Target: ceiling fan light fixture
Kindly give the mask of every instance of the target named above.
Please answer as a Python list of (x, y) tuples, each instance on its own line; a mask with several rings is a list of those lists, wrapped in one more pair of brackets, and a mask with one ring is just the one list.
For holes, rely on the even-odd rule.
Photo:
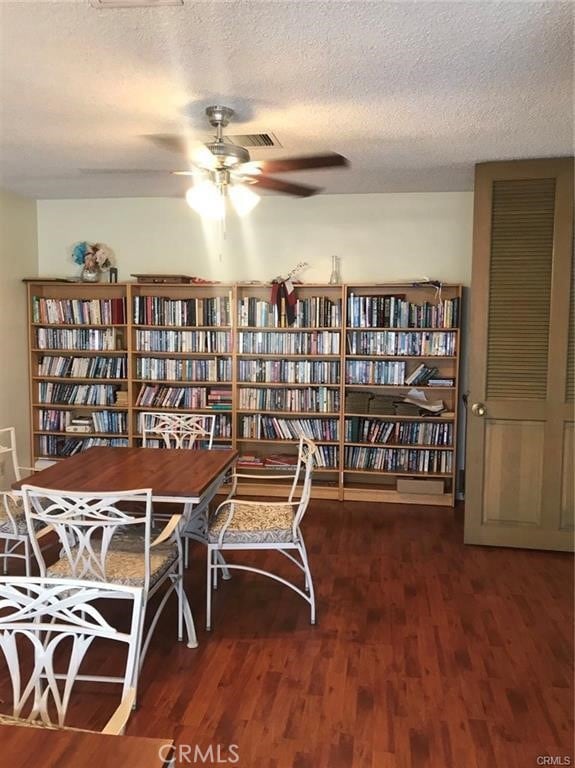
[(247, 216), (257, 205), (261, 200), (260, 196), (248, 187), (240, 184), (241, 185), (231, 185), (228, 189), (228, 191), (231, 203), (236, 213), (241, 217)]
[(189, 207), (191, 208), (202, 217), (215, 220), (222, 220), (225, 216), (225, 200), (223, 190), (211, 182), (206, 180), (190, 188), (186, 193), (186, 201)]

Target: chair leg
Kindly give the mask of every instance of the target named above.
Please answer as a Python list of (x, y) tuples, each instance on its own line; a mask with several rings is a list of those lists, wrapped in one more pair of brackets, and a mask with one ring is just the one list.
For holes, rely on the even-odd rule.
[(211, 618), (212, 596), (212, 562), (213, 552), (212, 547), (208, 544), (207, 551), (207, 562), (206, 585), (206, 630), (211, 631)]
[(184, 566), (187, 570), (189, 567), (189, 538), (184, 536)]
[(305, 545), (302, 538), (298, 547), (304, 568), (306, 589), (309, 593), (310, 603), (310, 622), (313, 626), (316, 622), (316, 616), (315, 595), (314, 588)]

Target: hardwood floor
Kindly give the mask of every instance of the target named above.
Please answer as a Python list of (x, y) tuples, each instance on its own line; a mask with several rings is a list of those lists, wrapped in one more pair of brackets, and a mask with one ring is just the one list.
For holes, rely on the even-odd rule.
[[(308, 606), (292, 592), (269, 580), (235, 572), (231, 581), (222, 583), (216, 595), (212, 633), (204, 632), (205, 553), (196, 546), (187, 580), (200, 646), (193, 651), (175, 641), (175, 611), (171, 604), (155, 634), (140, 680), (140, 706), (129, 721), (128, 734), (175, 738), (183, 750), (179, 766), (228, 764), (256, 768), (526, 768), (539, 765), (538, 755), (569, 757), (573, 766), (573, 559), (568, 554), (463, 546), (461, 511), (422, 507), (313, 501), (303, 526), (318, 596), (318, 625), (310, 627)], [(106, 697), (86, 695), (71, 714), (85, 726), (99, 726)], [(257, 560), (272, 568), (279, 558), (262, 555)], [(278, 571), (286, 572), (290, 564), (281, 560)], [(211, 763), (199, 759), (211, 754)]]

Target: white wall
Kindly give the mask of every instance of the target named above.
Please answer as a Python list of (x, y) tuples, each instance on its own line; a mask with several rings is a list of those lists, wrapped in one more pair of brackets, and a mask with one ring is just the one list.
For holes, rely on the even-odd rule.
[(20, 464), (28, 464), (30, 455), (29, 436), (28, 362), (26, 300), (26, 289), (21, 278), (37, 276), (37, 218), (36, 201), (0, 190), (0, 267), (2, 276), (0, 280), (0, 359), (2, 363), (2, 371), (0, 379), (0, 427), (16, 426)]
[(328, 282), (333, 254), (342, 256), (342, 275), (344, 282), (401, 280), (426, 276), (469, 285), (471, 270), (472, 193), (450, 193), (376, 194), (366, 195), (327, 195), (303, 200), (267, 195), (247, 219), (240, 220), (230, 213), (224, 240), (217, 225), (211, 224), (204, 230), (198, 216), (180, 199), (157, 198), (78, 200), (46, 200), (38, 202), (39, 268), (42, 275), (73, 275), (79, 272), (70, 257), (71, 246), (79, 240), (104, 241), (116, 251), (120, 280), (130, 280), (130, 273), (149, 272), (188, 274), (216, 280), (269, 280), (305, 260), (311, 266), (299, 275), (304, 282)]

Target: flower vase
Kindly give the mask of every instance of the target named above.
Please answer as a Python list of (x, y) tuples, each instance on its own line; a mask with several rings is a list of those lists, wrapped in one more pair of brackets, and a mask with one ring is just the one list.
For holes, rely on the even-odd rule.
[(81, 274), (81, 282), (98, 282), (100, 274), (98, 270), (94, 270), (83, 267)]
[(332, 269), (331, 274), (329, 280), (329, 284), (334, 285), (341, 283), (340, 258), (339, 256), (333, 255), (332, 258)]

